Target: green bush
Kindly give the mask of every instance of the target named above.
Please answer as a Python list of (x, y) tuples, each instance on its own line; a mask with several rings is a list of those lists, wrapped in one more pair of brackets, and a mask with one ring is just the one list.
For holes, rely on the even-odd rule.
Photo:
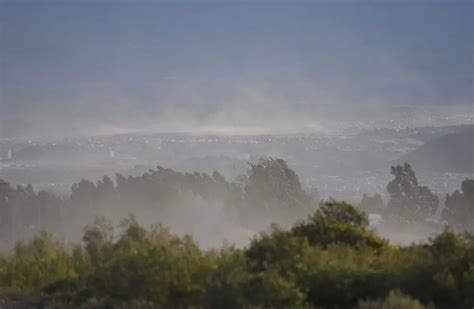
[(312, 217), (289, 230), (276, 227), (254, 238), (248, 247), (241, 249), (233, 247), (204, 251), (188, 236), (178, 237), (160, 225), (147, 229), (139, 225), (133, 217), (124, 220), (116, 234), (108, 223), (101, 218), (84, 230), (83, 245), (68, 246), (56, 241), (48, 233), (42, 233), (28, 243), (19, 243), (13, 250), (0, 256), (0, 290), (5, 298), (12, 297), (12, 290), (22, 299), (33, 299), (42, 306), (54, 308), (74, 307), (81, 308), (289, 308), (315, 307), (328, 308), (418, 308), (431, 303), (438, 308), (471, 308), (474, 301), (474, 246), (472, 234), (459, 235), (448, 229), (426, 243), (404, 247), (392, 246), (366, 229), (367, 223), (366, 216), (347, 204), (335, 202), (323, 205)]
[(343, 243), (354, 246), (368, 246), (372, 248), (379, 249), (388, 245), (388, 243), (367, 229), (368, 223), (368, 219), (366, 214), (359, 211), (351, 205), (343, 202), (331, 202), (321, 204), (320, 208), (307, 220), (293, 227), (292, 232), (297, 236), (307, 238), (310, 244), (326, 246), (333, 243)]
[(398, 291), (391, 291), (385, 300), (374, 300), (360, 301), (357, 307), (359, 309), (421, 309), (425, 308), (420, 302), (409, 297), (403, 294)]

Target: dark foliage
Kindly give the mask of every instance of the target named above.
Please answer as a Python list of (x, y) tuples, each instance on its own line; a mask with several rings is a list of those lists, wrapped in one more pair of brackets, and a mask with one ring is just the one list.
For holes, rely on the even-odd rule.
[[(346, 203), (334, 203), (322, 205), (315, 215), (290, 230), (285, 230), (274, 226), (273, 230), (256, 237), (247, 248), (241, 249), (230, 247), (206, 251), (201, 250), (189, 236), (177, 237), (161, 226), (145, 229), (132, 216), (123, 221), (118, 234), (114, 234), (110, 224), (100, 219), (85, 229), (83, 244), (71, 247), (56, 241), (47, 233), (40, 234), (30, 242), (17, 244), (14, 250), (0, 257), (0, 286), (4, 298), (23, 296), (24, 300), (33, 299), (42, 306), (57, 308), (234, 308), (251, 307), (306, 308), (423, 308), (423, 304), (432, 304), (439, 308), (471, 308), (474, 301), (474, 243), (470, 235), (463, 236), (447, 230), (425, 244), (400, 248), (389, 244), (365, 229), (367, 217)], [(338, 225), (338, 229), (302, 229), (315, 224)], [(348, 237), (348, 230), (356, 235)]]
[[(13, 242), (17, 236), (30, 237), (29, 241), (16, 243), (13, 249), (0, 255), (0, 293), (5, 300), (19, 300), (37, 306), (56, 308), (359, 308), (420, 308), (431, 304), (439, 308), (473, 308), (474, 295), (474, 235), (460, 234), (448, 229), (423, 244), (400, 247), (392, 245), (369, 230), (367, 215), (347, 203), (334, 201), (322, 203), (313, 211), (314, 201), (303, 189), (296, 174), (280, 159), (263, 159), (251, 165), (247, 175), (238, 182), (229, 182), (217, 172), (211, 176), (199, 173), (185, 174), (161, 167), (135, 177), (116, 176), (116, 185), (108, 176), (96, 183), (84, 180), (73, 186), (70, 198), (61, 199), (47, 192), (35, 192), (31, 186), (13, 187), (0, 181), (0, 207), (4, 242)], [(170, 212), (177, 210), (188, 195), (199, 200), (224, 205), (240, 224), (256, 226), (249, 219), (252, 214), (266, 218), (267, 222), (281, 221), (287, 216), (300, 221), (287, 230), (274, 223), (271, 230), (256, 236), (246, 248), (225, 247), (218, 250), (202, 250), (190, 236), (178, 237), (161, 225), (144, 228), (133, 215), (115, 225), (100, 217), (83, 229), (82, 243), (70, 245), (56, 240), (52, 233), (61, 233), (82, 223), (84, 219), (99, 215), (154, 211), (161, 215), (165, 224)], [(395, 213), (420, 219), (431, 213), (437, 202), (427, 188), (419, 186), (410, 165), (393, 167), (394, 180), (387, 186), (392, 198), (388, 207)], [(466, 217), (465, 209), (457, 206), (472, 202), (472, 180), (465, 180), (461, 191), (448, 196), (446, 217), (458, 222), (464, 215), (448, 216), (460, 210)], [(190, 203), (179, 216), (188, 217), (193, 208)], [(47, 227), (50, 232), (38, 232)], [(58, 218), (54, 225), (51, 218)]]
[(435, 195), (425, 186), (420, 186), (415, 173), (409, 164), (405, 163), (402, 167), (402, 165), (393, 166), (391, 172), (394, 178), (387, 186), (387, 190), (390, 194), (390, 198), (387, 211), (408, 220), (423, 220), (432, 215), (433, 215), (439, 206), (439, 198)]
[(470, 179), (467, 179), (462, 182), (461, 189), (460, 193), (457, 189), (454, 193), (446, 195), (445, 208), (442, 215), (445, 220), (451, 225), (459, 229), (463, 230), (467, 230), (474, 231), (474, 180)]

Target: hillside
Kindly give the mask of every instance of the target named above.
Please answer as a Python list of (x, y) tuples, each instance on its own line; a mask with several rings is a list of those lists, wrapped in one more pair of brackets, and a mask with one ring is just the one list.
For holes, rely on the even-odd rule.
[(397, 162), (407, 162), (413, 166), (418, 170), (444, 172), (453, 172), (474, 173), (474, 126), (471, 126), (464, 130), (433, 139), (425, 144), (401, 157)]

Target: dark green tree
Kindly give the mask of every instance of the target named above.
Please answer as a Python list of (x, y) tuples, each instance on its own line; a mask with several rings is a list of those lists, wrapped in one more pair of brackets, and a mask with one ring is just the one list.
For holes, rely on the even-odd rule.
[(298, 176), (287, 164), (284, 160), (272, 158), (260, 158), (257, 163), (250, 163), (250, 167), (244, 180), (244, 189), (246, 209), (247, 213), (246, 219), (247, 223), (251, 218), (258, 218), (258, 220), (267, 219), (268, 223), (272, 221), (280, 221), (284, 220), (293, 221), (297, 218), (302, 218), (311, 212), (315, 201), (304, 191)]
[(392, 166), (391, 173), (395, 178), (387, 185), (387, 190), (390, 195), (390, 199), (388, 203), (388, 211), (392, 214), (394, 214), (408, 220), (423, 220), (434, 214), (439, 206), (439, 198), (430, 191), (428, 187), (419, 185), (416, 175), (411, 166), (407, 162), (403, 165)]
[(294, 226), (292, 230), (295, 235), (308, 238), (309, 244), (327, 246), (332, 243), (345, 243), (351, 245), (361, 245), (376, 248), (381, 248), (385, 246), (386, 242), (367, 229), (369, 223), (367, 214), (359, 211), (351, 205), (343, 202), (328, 202), (321, 205), (319, 209), (309, 219)]
[(474, 179), (467, 179), (462, 182), (461, 188), (461, 192), (457, 190), (451, 194), (446, 195), (445, 205), (445, 209), (444, 209), (441, 217), (454, 227), (467, 230), (474, 231)]

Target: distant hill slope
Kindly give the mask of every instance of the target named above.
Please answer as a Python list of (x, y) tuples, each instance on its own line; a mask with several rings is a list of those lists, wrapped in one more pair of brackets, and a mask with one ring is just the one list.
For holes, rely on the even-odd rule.
[(456, 133), (446, 135), (432, 140), (421, 146), (415, 150), (408, 153), (399, 159), (396, 163), (407, 162), (413, 166), (417, 170), (444, 172), (457, 172), (474, 173), (474, 125)]

